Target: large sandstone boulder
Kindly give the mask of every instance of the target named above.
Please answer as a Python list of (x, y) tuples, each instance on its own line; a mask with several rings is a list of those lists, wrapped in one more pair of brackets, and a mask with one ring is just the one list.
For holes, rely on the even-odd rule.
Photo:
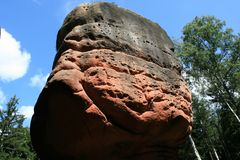
[(144, 159), (148, 160), (163, 159), (176, 159), (176, 151), (179, 144), (183, 142), (190, 132), (192, 123), (191, 112), (191, 95), (185, 81), (182, 77), (179, 63), (174, 53), (173, 44), (163, 29), (158, 25), (130, 11), (120, 8), (113, 4), (101, 2), (92, 4), (84, 4), (79, 6), (68, 15), (58, 33), (57, 42), (57, 54), (53, 64), (53, 70), (37, 101), (31, 123), (31, 135), (33, 146), (41, 160), (52, 160), (56, 159), (77, 160), (103, 159), (116, 160), (135, 159), (139, 160)]

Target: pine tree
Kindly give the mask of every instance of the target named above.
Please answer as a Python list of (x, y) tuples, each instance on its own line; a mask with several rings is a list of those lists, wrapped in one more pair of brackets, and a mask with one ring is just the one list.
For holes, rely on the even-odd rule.
[(14, 95), (7, 104), (5, 110), (0, 110), (0, 159), (3, 160), (31, 160), (36, 159), (35, 153), (33, 151), (31, 144), (29, 132), (29, 128), (27, 128), (23, 127), (24, 116), (18, 113), (17, 105), (18, 103), (18, 99)]

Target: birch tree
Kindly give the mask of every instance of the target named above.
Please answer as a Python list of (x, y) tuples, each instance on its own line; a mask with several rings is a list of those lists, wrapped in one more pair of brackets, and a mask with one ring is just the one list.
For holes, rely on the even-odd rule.
[(180, 58), (187, 75), (193, 78), (195, 83), (204, 79), (208, 85), (202, 92), (202, 96), (206, 98), (210, 98), (209, 102), (211, 107), (210, 111), (212, 111), (214, 116), (218, 117), (216, 122), (219, 131), (217, 136), (218, 136), (220, 147), (215, 145), (214, 140), (210, 148), (212, 148), (211, 155), (217, 159), (221, 157), (227, 159), (240, 159), (240, 118), (239, 120), (240, 112), (240, 82), (239, 84), (240, 76), (240, 34), (233, 34), (233, 30), (231, 28), (227, 28), (225, 22), (211, 16), (205, 16), (201, 17), (197, 17), (183, 28), (183, 32), (182, 41), (178, 47), (178, 54)]

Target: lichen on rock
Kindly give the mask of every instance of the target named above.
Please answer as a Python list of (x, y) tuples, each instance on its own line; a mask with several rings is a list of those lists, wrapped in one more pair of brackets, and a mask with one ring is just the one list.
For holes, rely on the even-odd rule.
[(53, 65), (53, 69), (49, 78), (37, 101), (31, 123), (31, 136), (34, 148), (41, 159), (112, 159), (116, 160), (129, 159), (176, 159), (176, 151), (179, 144), (183, 142), (190, 132), (192, 123), (191, 108), (191, 94), (181, 74), (180, 65), (174, 53), (173, 44), (163, 29), (157, 24), (125, 9), (120, 8), (113, 4), (104, 2), (80, 5), (71, 12), (65, 19), (63, 24), (58, 33), (57, 42), (57, 53)]

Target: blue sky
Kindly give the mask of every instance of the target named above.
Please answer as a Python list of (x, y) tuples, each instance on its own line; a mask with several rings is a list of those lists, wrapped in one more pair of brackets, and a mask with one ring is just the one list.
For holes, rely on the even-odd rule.
[[(19, 108), (19, 112), (25, 115), (27, 119), (24, 125), (29, 125), (31, 115), (33, 111), (33, 107), (42, 88), (45, 83), (47, 77), (51, 71), (52, 62), (56, 53), (55, 46), (56, 34), (61, 25), (66, 14), (77, 5), (84, 2), (97, 2), (92, 0), (42, 0), (2, 0), (0, 6), (0, 24), (1, 28), (0, 49), (0, 109), (2, 109), (10, 98), (15, 94), (20, 99)], [(179, 39), (182, 35), (181, 31), (183, 27), (197, 16), (212, 15), (222, 20), (226, 21), (227, 26), (233, 28), (235, 34), (240, 33), (240, 14), (239, 10), (240, 0), (110, 0), (107, 2), (113, 2), (120, 6), (131, 10), (157, 23), (164, 28), (172, 39)]]

